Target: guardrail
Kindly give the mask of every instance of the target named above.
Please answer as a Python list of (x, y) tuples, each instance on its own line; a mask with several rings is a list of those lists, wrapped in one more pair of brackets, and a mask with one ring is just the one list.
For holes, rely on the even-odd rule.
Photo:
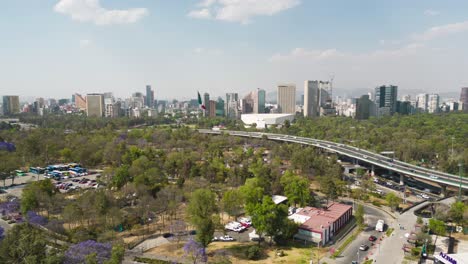
[[(232, 131), (227, 130), (221, 131), (216, 131), (205, 129), (199, 129), (199, 133), (212, 134), (227, 134), (233, 136), (237, 136), (253, 138), (262, 138), (266, 137), (267, 139), (301, 144), (310, 145), (331, 151), (336, 153), (363, 161), (374, 165), (410, 176), (438, 183), (455, 187), (459, 187), (461, 181), (462, 189), (468, 189), (468, 179), (464, 178), (460, 179), (459, 176), (428, 169), (394, 160), (379, 154), (347, 145), (328, 141), (295, 136), (279, 134), (256, 132)], [(427, 175), (429, 171), (431, 175)]]

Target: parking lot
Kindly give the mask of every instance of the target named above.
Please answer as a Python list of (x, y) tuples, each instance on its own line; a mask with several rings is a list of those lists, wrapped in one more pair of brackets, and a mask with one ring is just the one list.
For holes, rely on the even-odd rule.
[[(13, 195), (19, 197), (21, 196), (22, 190), (26, 185), (26, 183), (46, 179), (44, 174), (25, 173), (25, 176), (19, 176), (15, 177), (14, 181), (14, 185), (12, 185), (12, 180), (8, 178), (5, 182), (5, 192), (0, 195), (4, 196), (9, 195)], [(58, 182), (73, 183), (74, 186), (78, 186), (82, 189), (87, 188), (91, 188), (94, 186), (89, 186), (86, 184), (79, 184), (72, 181), (76, 179), (80, 180), (87, 177), (90, 181), (95, 180), (97, 181), (97, 178), (100, 177), (100, 174), (96, 172), (90, 171), (90, 174), (86, 176), (79, 176), (79, 177), (63, 179), (59, 181), (51, 179), (54, 184)], [(60, 192), (65, 192), (62, 188)]]

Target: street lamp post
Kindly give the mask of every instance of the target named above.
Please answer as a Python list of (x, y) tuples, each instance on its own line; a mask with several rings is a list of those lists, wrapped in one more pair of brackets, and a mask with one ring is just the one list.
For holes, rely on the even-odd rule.
[(459, 184), (459, 195), (458, 200), (461, 201), (462, 187), (462, 175), (463, 165), (461, 161), (458, 165), (459, 167), (459, 175), (460, 179)]
[(359, 248), (357, 252), (358, 259), (357, 260), (358, 264), (360, 263), (360, 253)]

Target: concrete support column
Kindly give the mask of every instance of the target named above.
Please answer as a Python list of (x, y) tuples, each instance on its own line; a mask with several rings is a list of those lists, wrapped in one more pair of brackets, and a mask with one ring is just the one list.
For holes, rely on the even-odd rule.
[(375, 167), (372, 163), (371, 168), (371, 176), (375, 176)]
[(400, 174), (400, 185), (404, 185), (404, 175), (402, 174)]
[(441, 190), (441, 195), (444, 197), (446, 197), (448, 193), (447, 192), (447, 186), (445, 185), (440, 184)]

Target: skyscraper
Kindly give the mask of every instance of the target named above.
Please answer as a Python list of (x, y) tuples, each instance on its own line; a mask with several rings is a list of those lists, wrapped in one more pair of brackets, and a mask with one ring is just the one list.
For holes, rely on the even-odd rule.
[(225, 116), (225, 105), (224, 100), (220, 97), (219, 97), (216, 103), (216, 116)]
[(463, 87), (461, 90), (460, 101), (462, 105), (462, 109), (464, 112), (468, 112), (468, 87)]
[(287, 84), (285, 85), (278, 85), (277, 100), (278, 105), (278, 109), (280, 113), (287, 113), (294, 114), (296, 111), (295, 96), (296, 98), (296, 86), (293, 84)]
[(102, 117), (104, 113), (104, 96), (101, 94), (87, 94), (86, 99), (86, 110), (87, 116), (91, 117)]
[(154, 106), (154, 92), (151, 88), (151, 85), (147, 85), (146, 88), (146, 100), (145, 105), (150, 108), (153, 108)]
[(226, 95), (225, 110), (225, 114), (227, 118), (239, 118), (239, 101), (238, 94), (236, 93), (227, 93)]
[(204, 93), (203, 101), (203, 105), (205, 106), (204, 112), (204, 116), (207, 117), (209, 117), (210, 111), (210, 95), (208, 93)]
[(398, 87), (396, 86), (391, 85), (387, 86), (383, 85), (384, 86), (376, 87), (375, 90), (375, 99), (374, 101), (376, 105), (376, 112), (377, 116), (381, 116), (392, 115), (396, 112), (397, 100), (397, 93)]
[(318, 117), (319, 115), (320, 108), (319, 101), (320, 96), (319, 95), (319, 83), (318, 81), (314, 81), (306, 80), (304, 83), (304, 112), (303, 110), (304, 117)]
[(212, 100), (210, 100), (209, 103), (209, 117), (215, 117), (216, 115), (216, 101)]
[(428, 100), (429, 102), (428, 94), (424, 93), (422, 94), (418, 94), (416, 97), (416, 111), (419, 113), (424, 113), (428, 111)]
[(356, 119), (360, 120), (369, 119), (369, 117), (373, 115), (372, 114), (373, 106), (372, 108), (373, 103), (370, 99), (370, 95), (362, 95), (361, 97), (356, 100), (355, 117)]
[(3, 115), (9, 115), (16, 114), (20, 113), (19, 98), (19, 96), (3, 96)]
[(266, 94), (265, 90), (261, 89), (257, 89), (256, 94), (256, 96), (254, 96), (254, 107), (253, 112), (256, 113), (265, 113), (266, 95)]
[(75, 103), (74, 101), (76, 108), (77, 108), (83, 111), (86, 110), (87, 106), (86, 102), (86, 98), (82, 98), (84, 97), (77, 93), (75, 93), (74, 95)]
[(438, 113), (439, 111), (440, 98), (438, 94), (429, 94), (428, 97), (428, 113)]

